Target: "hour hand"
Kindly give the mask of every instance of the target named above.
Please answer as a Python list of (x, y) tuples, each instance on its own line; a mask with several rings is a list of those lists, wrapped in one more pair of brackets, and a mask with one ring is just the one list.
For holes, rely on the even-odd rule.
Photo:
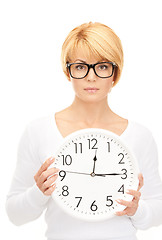
[(95, 176), (111, 176), (122, 175), (124, 174), (116, 173), (110, 173), (108, 174), (95, 174)]

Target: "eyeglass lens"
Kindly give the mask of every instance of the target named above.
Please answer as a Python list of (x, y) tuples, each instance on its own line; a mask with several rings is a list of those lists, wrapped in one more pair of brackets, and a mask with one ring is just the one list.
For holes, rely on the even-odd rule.
[[(111, 63), (99, 63), (95, 65), (95, 70), (96, 74), (100, 77), (106, 77), (104, 78), (111, 76), (113, 71), (113, 67)], [(71, 73), (72, 77), (77, 78), (81, 78), (85, 77), (88, 71), (88, 66), (85, 64), (76, 63), (72, 65), (71, 66)]]

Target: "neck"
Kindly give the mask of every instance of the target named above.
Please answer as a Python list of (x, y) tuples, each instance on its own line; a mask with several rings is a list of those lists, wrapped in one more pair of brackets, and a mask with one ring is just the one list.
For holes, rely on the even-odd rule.
[(87, 123), (85, 124), (90, 125), (92, 125), (91, 126), (103, 121), (104, 123), (105, 118), (108, 119), (112, 116), (113, 113), (110, 108), (108, 104), (107, 98), (95, 103), (89, 102), (85, 102), (81, 100), (75, 96), (74, 100), (70, 107), (68, 108), (71, 112), (71, 115), (74, 121)]

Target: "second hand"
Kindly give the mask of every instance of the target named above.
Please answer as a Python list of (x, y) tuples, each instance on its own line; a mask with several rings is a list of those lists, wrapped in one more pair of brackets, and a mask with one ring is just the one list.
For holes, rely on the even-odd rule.
[(105, 175), (100, 174), (102, 175), (98, 175), (94, 173), (88, 174), (90, 173), (86, 173), (76, 172), (70, 171), (66, 171), (64, 172), (71, 173), (80, 174), (84, 175), (88, 175), (93, 176), (91, 177), (98, 176), (105, 177)]

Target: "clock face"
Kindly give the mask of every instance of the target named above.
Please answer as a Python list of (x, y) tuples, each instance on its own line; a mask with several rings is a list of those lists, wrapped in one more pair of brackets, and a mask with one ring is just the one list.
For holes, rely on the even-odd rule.
[(55, 155), (55, 161), (52, 166), (60, 169), (58, 178), (56, 182), (56, 188), (52, 195), (53, 198), (60, 207), (72, 216), (77, 217), (83, 220), (94, 221), (105, 220), (111, 217), (113, 217), (115, 212), (124, 210), (125, 206), (119, 204), (114, 200), (123, 199), (127, 201), (131, 201), (133, 197), (125, 193), (127, 189), (132, 189), (137, 190), (138, 184), (138, 175), (139, 171), (137, 162), (134, 156), (120, 137), (112, 132), (103, 129), (93, 128), (82, 129), (67, 136)]

